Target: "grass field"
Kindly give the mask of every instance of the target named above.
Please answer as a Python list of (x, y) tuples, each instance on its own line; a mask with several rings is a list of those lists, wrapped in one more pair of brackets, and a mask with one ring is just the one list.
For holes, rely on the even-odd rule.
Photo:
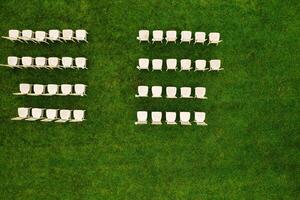
[[(1, 1), (0, 14), (0, 35), (7, 35), (8, 28), (42, 30), (70, 28), (83, 28), (89, 31), (88, 44), (58, 43), (47, 45), (13, 43), (0, 39), (0, 63), (6, 63), (7, 56), (85, 56), (90, 60), (87, 71), (58, 70), (22, 70), (0, 69), (0, 199), (125, 199), (152, 200), (247, 199), (295, 199), (299, 198), (299, 134), (300, 130), (299, 103), (299, 2), (295, 0), (245, 1), (239, 0), (233, 1), (209, 0), (146, 1), (118, 0), (114, 1), (64, 0)], [(219, 31), (224, 42), (217, 46), (158, 44), (139, 44), (136, 38), (139, 29), (168, 29), (212, 32)], [(170, 72), (142, 72), (135, 69), (138, 57), (161, 58), (221, 59), (225, 70), (218, 73)], [(156, 126), (134, 126), (136, 110), (187, 111), (206, 111), (208, 127)], [(10, 121), (20, 106), (79, 109), (87, 109), (87, 122), (75, 124), (65, 124)], [(208, 101), (198, 101), (191, 99), (135, 99), (134, 95), (138, 84), (186, 86), (207, 86)], [(13, 96), (21, 82), (38, 83), (84, 83), (88, 85), (87, 97), (19, 97)]]

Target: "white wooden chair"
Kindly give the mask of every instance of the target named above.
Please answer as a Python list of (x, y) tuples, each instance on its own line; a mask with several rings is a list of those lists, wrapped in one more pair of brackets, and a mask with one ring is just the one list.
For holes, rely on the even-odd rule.
[(19, 107), (18, 110), (18, 117), (11, 118), (11, 120), (21, 120), (29, 118), (30, 114), (30, 108), (24, 107)]
[(72, 87), (74, 87), (70, 84), (61, 84), (60, 87), (61, 93), (59, 93), (56, 95), (62, 96), (66, 96), (71, 95), (72, 91)]
[(57, 57), (49, 57), (48, 60), (48, 64), (47, 68), (50, 69), (61, 69), (60, 63), (60, 59)]
[(43, 94), (46, 96), (53, 96), (58, 94), (59, 90), (59, 85), (55, 84), (48, 84), (47, 87), (47, 93)]
[(163, 40), (163, 31), (161, 30), (154, 30), (153, 33), (152, 43), (157, 42), (161, 42), (162, 44)]
[(147, 111), (138, 111), (137, 114), (137, 122), (136, 120), (135, 125), (147, 124), (147, 119), (148, 115)]
[(29, 56), (25, 56), (21, 58), (22, 66), (20, 67), (24, 68), (27, 68), (34, 67), (34, 58)]
[(171, 125), (176, 125), (177, 124), (176, 119), (176, 112), (166, 112), (166, 124)]
[(149, 38), (149, 30), (139, 30), (138, 36), (137, 39), (137, 41), (138, 39), (140, 43), (141, 42), (145, 41), (149, 43), (150, 43)]
[(153, 59), (152, 62), (152, 71), (153, 71), (157, 70), (162, 71), (162, 67), (163, 63), (162, 59)]
[(220, 33), (214, 32), (210, 33), (209, 34), (209, 43), (207, 44), (214, 44), (219, 45), (217, 44), (223, 41), (221, 40), (220, 39)]
[(168, 30), (170, 31), (166, 31), (166, 36), (165, 40), (166, 38), (166, 43), (171, 42), (172, 42), (176, 43), (177, 37), (177, 32), (174, 30)]
[(138, 64), (137, 69), (142, 70), (149, 70), (149, 59), (145, 58), (142, 58), (138, 59)]
[(221, 68), (221, 60), (217, 59), (213, 59), (215, 60), (210, 60), (210, 67), (209, 71), (217, 71), (224, 70), (224, 68)]
[(54, 121), (58, 119), (58, 109), (46, 109), (45, 113), (46, 117), (46, 118), (40, 121), (44, 122), (50, 122)]
[(188, 42), (189, 43), (193, 40), (192, 37), (192, 32), (190, 31), (182, 31), (181, 34), (181, 42), (180, 43), (184, 42)]
[(191, 125), (190, 118), (190, 112), (180, 112), (180, 121), (181, 125)]
[(88, 43), (87, 38), (88, 32), (86, 30), (78, 29), (80, 30), (76, 30), (75, 33), (75, 41), (76, 39), (78, 43), (79, 42), (83, 41)]
[(22, 33), (18, 30), (12, 29), (13, 30), (9, 30), (8, 35), (9, 36), (2, 36), (2, 38), (7, 39), (14, 42), (15, 41), (20, 41), (22, 42), (21, 38), (20, 40), (21, 34)]
[(76, 57), (75, 60), (75, 65), (77, 69), (87, 69), (87, 59), (84, 57)]
[(74, 31), (70, 29), (63, 29), (62, 32), (62, 37), (59, 38), (66, 42), (71, 41), (75, 42), (74, 41)]
[(177, 59), (167, 59), (166, 62), (167, 67), (167, 71), (170, 70), (175, 70), (176, 72), (177, 66)]
[(205, 122), (206, 113), (204, 112), (194, 112), (194, 117), (195, 121), (194, 122), (198, 125), (200, 125), (204, 126), (208, 124)]
[(33, 84), (33, 91), (32, 93), (28, 93), (28, 95), (33, 96), (39, 96), (44, 95), (46, 86), (41, 84)]
[(155, 98), (161, 98), (162, 96), (162, 86), (152, 86), (151, 90), (152, 92), (152, 97)]
[(47, 68), (47, 58), (43, 57), (36, 57), (35, 60), (35, 68), (39, 68), (37, 69), (42, 68)]
[(206, 60), (204, 60), (198, 59), (200, 60), (196, 60), (195, 63), (195, 71), (203, 71), (207, 70), (206, 65)]
[(87, 85), (83, 84), (75, 84), (74, 87), (74, 93), (70, 94), (72, 95), (79, 96), (85, 96), (86, 94), (86, 89)]
[(61, 32), (59, 30), (53, 29), (51, 30), (49, 30), (47, 39), (48, 39), (52, 42), (53, 42), (57, 41), (62, 42), (61, 38), (60, 40), (61, 36)]
[(13, 68), (21, 68), (22, 66), (20, 64), (21, 59), (15, 56), (8, 56), (7, 59), (7, 64), (0, 64), (2, 66)]
[(153, 125), (161, 125), (162, 124), (161, 119), (162, 121), (162, 112), (151, 112), (152, 124)]
[(191, 93), (191, 87), (181, 87), (180, 90), (181, 95), (180, 98), (192, 98)]
[(135, 97), (148, 97), (148, 89), (149, 91), (148, 86), (138, 86), (138, 94), (135, 95)]
[(46, 109), (42, 108), (32, 108), (31, 111), (31, 117), (30, 117), (24, 120), (30, 121), (34, 121), (39, 120), (44, 118), (44, 110)]
[(35, 43), (37, 42), (34, 40), (34, 32), (31, 30), (22, 30), (21, 34), (22, 35), (18, 38), (26, 42), (27, 43), (29, 41), (31, 41)]
[(73, 119), (70, 120), (70, 122), (83, 122), (85, 119), (85, 110), (73, 110)]
[(195, 39), (194, 44), (199, 43), (204, 44), (206, 40), (206, 33), (204, 32), (195, 32)]
[(74, 68), (73, 64), (74, 60), (72, 57), (62, 57), (61, 61), (62, 63), (62, 68), (66, 68), (64, 69), (70, 68)]
[(177, 98), (176, 94), (177, 92), (177, 88), (172, 86), (168, 86), (167, 88), (166, 86), (166, 98)]
[(19, 86), (19, 92), (17, 93), (13, 93), (13, 95), (28, 95), (31, 91), (32, 85), (27, 83), (20, 83)]
[(180, 71), (190, 71), (192, 69), (191, 64), (191, 60), (189, 59), (181, 59), (180, 62), (180, 67), (181, 67)]
[(39, 43), (43, 42), (49, 44), (47, 41), (47, 33), (44, 31), (37, 31), (35, 32), (35, 36), (34, 40)]
[(59, 119), (54, 122), (63, 123), (64, 123), (70, 120), (71, 120), (71, 116), (72, 110), (62, 109), (63, 110), (59, 110)]
[(206, 92), (206, 88), (204, 87), (196, 87), (195, 90), (195, 98), (202, 99), (207, 99), (206, 95), (205, 97)]

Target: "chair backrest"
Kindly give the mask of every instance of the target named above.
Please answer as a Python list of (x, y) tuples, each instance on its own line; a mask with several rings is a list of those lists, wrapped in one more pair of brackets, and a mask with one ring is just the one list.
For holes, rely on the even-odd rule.
[(146, 122), (147, 120), (147, 115), (148, 115), (147, 111), (138, 111), (137, 114), (137, 118), (138, 122)]
[(47, 87), (48, 94), (54, 95), (58, 93), (59, 87), (57, 84), (48, 84)]
[(201, 59), (195, 61), (195, 68), (199, 70), (204, 70), (206, 66), (206, 60), (199, 60)]
[(195, 122), (202, 123), (206, 120), (205, 119), (206, 113), (204, 112), (196, 112), (194, 113), (195, 121)]
[(148, 40), (149, 36), (149, 30), (140, 30), (139, 33), (139, 39), (142, 40)]
[(177, 89), (176, 87), (168, 86), (170, 87), (166, 87), (166, 91), (167, 97), (176, 97)]
[(180, 121), (185, 122), (189, 122), (190, 120), (190, 112), (180, 112)]
[(74, 90), (76, 94), (80, 95), (84, 95), (86, 90), (86, 85), (82, 84), (75, 84), (74, 86)]
[(166, 32), (166, 37), (172, 39), (176, 39), (177, 35), (177, 32), (175, 30), (171, 30)]
[(191, 95), (191, 87), (182, 87), (180, 88), (181, 96), (182, 97), (190, 97)]
[(78, 68), (85, 68), (86, 67), (86, 63), (87, 59), (84, 57), (76, 57), (75, 59), (75, 63)]
[(175, 69), (177, 66), (177, 59), (174, 59), (170, 58), (172, 59), (167, 59), (166, 62), (168, 70), (169, 69)]
[(80, 121), (84, 120), (85, 110), (73, 110), (73, 115), (74, 119)]
[(61, 90), (62, 94), (68, 95), (72, 93), (72, 85), (70, 84), (61, 84)]
[(152, 97), (161, 97), (162, 93), (162, 86), (152, 86), (151, 90), (152, 92)]
[(34, 84), (33, 86), (33, 90), (34, 94), (40, 95), (44, 93), (45, 86), (41, 84)]
[(32, 108), (31, 113), (32, 117), (38, 119), (42, 118), (43, 116), (43, 112), (44, 110), (40, 108)]
[(166, 112), (166, 122), (169, 123), (175, 123), (176, 119), (176, 112)]
[(211, 70), (219, 70), (221, 67), (221, 60), (217, 59), (213, 59), (215, 60), (210, 60), (210, 66)]
[(148, 69), (149, 65), (149, 59), (145, 58), (141, 58), (137, 61), (139, 62), (139, 67), (142, 69)]
[(71, 67), (73, 64), (73, 58), (71, 57), (62, 57), (61, 61), (62, 59), (62, 65), (65, 67)]
[(57, 57), (49, 57), (48, 60), (48, 65), (52, 67), (56, 67), (59, 66), (59, 58)]
[(56, 109), (46, 109), (46, 117), (49, 119), (56, 119), (58, 114), (58, 110)]
[(162, 59), (153, 59), (152, 62), (152, 67), (155, 68), (162, 68), (163, 63)]
[(26, 118), (29, 117), (30, 112), (30, 108), (23, 107), (19, 107), (18, 110), (18, 116), (22, 118)]
[(9, 66), (15, 66), (19, 64), (19, 58), (15, 56), (8, 56), (7, 58), (7, 62)]
[(204, 87), (196, 87), (195, 90), (195, 96), (198, 98), (204, 97), (206, 92), (206, 88)]
[(162, 112), (151, 112), (152, 123), (153, 122), (161, 122), (162, 118)]
[(144, 97), (148, 96), (148, 86), (138, 86), (138, 95), (142, 97)]
[(37, 67), (42, 67), (47, 65), (47, 59), (44, 57), (36, 57), (35, 59), (35, 63)]
[(19, 83), (19, 87), (20, 93), (24, 94), (28, 94), (31, 90), (31, 84), (25, 83), (21, 83), (20, 85)]
[(153, 38), (162, 39), (163, 37), (163, 31), (161, 30), (154, 30), (153, 33)]
[(59, 114), (60, 112), (60, 118), (64, 120), (69, 120), (71, 117), (71, 112), (73, 111), (69, 110), (64, 109), (60, 110)]

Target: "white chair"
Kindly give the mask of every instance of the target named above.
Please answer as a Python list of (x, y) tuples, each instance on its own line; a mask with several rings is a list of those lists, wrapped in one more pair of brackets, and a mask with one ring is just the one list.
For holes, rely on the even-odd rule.
[(75, 83), (74, 88), (75, 93), (70, 94), (72, 95), (79, 96), (85, 96), (86, 94), (86, 87), (88, 87), (84, 84), (76, 84)]
[(192, 40), (192, 32), (190, 31), (182, 31), (181, 34), (181, 42), (179, 43), (186, 42), (190, 43)]
[(177, 124), (176, 119), (176, 112), (166, 112), (166, 124), (171, 125), (176, 125)]
[(56, 84), (48, 84), (47, 87), (47, 93), (43, 94), (46, 96), (50, 96), (57, 95), (59, 91), (59, 86)]
[(162, 59), (153, 59), (152, 62), (152, 71), (153, 71), (157, 70), (162, 71), (162, 67), (163, 63)]
[(33, 93), (28, 93), (28, 95), (33, 96), (39, 96), (44, 94), (45, 92), (45, 90), (46, 86), (41, 84), (33, 84)]
[(62, 68), (74, 68), (73, 63), (74, 59), (71, 57), (62, 57), (61, 61), (62, 63)]
[(62, 32), (62, 37), (59, 38), (66, 42), (69, 41), (73, 41), (74, 43), (74, 38), (73, 40), (74, 35), (74, 31), (70, 29), (63, 29)]
[(64, 123), (70, 120), (71, 119), (71, 115), (72, 111), (71, 110), (63, 109), (59, 111), (59, 115), (60, 115), (59, 119), (54, 122), (63, 123)]
[(21, 91), (17, 93), (13, 93), (13, 95), (26, 95), (30, 93), (31, 91), (32, 85), (27, 83), (20, 83), (19, 86), (19, 91)]
[(62, 96), (67, 96), (71, 94), (72, 92), (72, 85), (70, 84), (61, 84), (60, 89), (61, 89), (61, 93), (56, 94)]
[(88, 43), (87, 38), (88, 32), (86, 30), (78, 29), (80, 30), (76, 30), (75, 33), (75, 41), (76, 39), (78, 43), (79, 42), (83, 41)]
[(194, 116), (195, 122), (197, 125), (202, 125), (204, 126), (208, 124), (206, 123), (205, 122), (206, 113), (204, 112), (194, 112)]
[(11, 68), (21, 68), (21, 67), (20, 63), (21, 59), (15, 56), (8, 56), (7, 59), (7, 65), (3, 64), (1, 65), (3, 66), (7, 66)]
[(137, 34), (139, 34), (137, 38), (138, 41), (139, 39), (139, 43), (140, 42), (144, 41), (149, 42), (149, 30), (139, 30), (139, 33)]
[(163, 31), (161, 30), (154, 30), (153, 33), (152, 43), (157, 42), (161, 42), (162, 44), (163, 38)]
[(218, 71), (223, 70), (225, 69), (221, 68), (221, 60), (217, 59), (213, 59), (215, 60), (210, 60), (210, 67), (209, 71)]
[(51, 122), (58, 119), (58, 109), (46, 109), (45, 114), (46, 112), (46, 118), (40, 121), (45, 122)]
[(161, 119), (162, 121), (162, 112), (151, 112), (152, 124), (153, 125), (161, 125), (162, 124)]
[(184, 98), (192, 98), (191, 93), (191, 87), (181, 87), (180, 90), (181, 96), (179, 97)]
[(85, 110), (73, 110), (73, 119), (70, 120), (70, 122), (81, 122), (85, 120)]
[(220, 33), (214, 32), (210, 33), (209, 34), (209, 43), (207, 44), (214, 44), (219, 45), (217, 44), (223, 41), (221, 40), (220, 39)]
[(204, 43), (206, 40), (206, 36), (205, 32), (195, 32), (195, 39), (194, 43), (197, 44), (195, 43), (200, 43), (204, 44)]
[(152, 92), (152, 97), (155, 98), (161, 98), (162, 96), (162, 86), (152, 86), (151, 90)]
[(148, 86), (138, 86), (138, 94), (135, 95), (135, 97), (148, 97)]
[(84, 57), (76, 57), (75, 60), (75, 65), (77, 69), (87, 69), (87, 59)]
[(166, 31), (166, 36), (165, 40), (166, 38), (166, 43), (171, 42), (172, 42), (176, 43), (177, 37), (177, 32), (174, 30), (168, 30), (170, 31)]
[(206, 65), (206, 60), (196, 60), (195, 63), (195, 71), (203, 71), (207, 70)]
[(22, 30), (21, 35), (22, 36), (18, 37), (27, 43), (27, 41), (33, 41), (35, 44), (36, 42), (34, 39), (34, 32), (31, 30)]
[(20, 120), (27, 119), (30, 115), (30, 108), (20, 107), (18, 109), (18, 117), (12, 118), (10, 119), (13, 120)]
[(176, 72), (177, 66), (177, 59), (167, 59), (166, 62), (167, 67), (167, 71), (170, 70), (175, 70)]
[(191, 125), (190, 120), (190, 112), (180, 112), (180, 121), (181, 125)]
[(42, 108), (32, 108), (31, 111), (31, 117), (30, 117), (24, 120), (33, 121), (39, 120), (44, 118), (44, 110), (46, 109)]
[(47, 33), (44, 31), (37, 31), (35, 32), (35, 36), (34, 40), (39, 43), (43, 42), (49, 44), (47, 41)]
[(22, 43), (22, 40), (20, 40), (21, 32), (18, 30), (9, 30), (8, 35), (9, 36), (2, 36), (2, 38), (7, 39), (14, 42), (15, 41), (21, 41)]
[(48, 39), (52, 42), (53, 42), (57, 41), (62, 42), (60, 39), (61, 37), (61, 32), (59, 30), (53, 29), (54, 30), (49, 30), (47, 39)]
[(25, 56), (21, 58), (22, 66), (24, 68), (34, 67), (34, 58), (27, 56)]
[(189, 59), (181, 59), (180, 62), (180, 67), (181, 67), (180, 71), (190, 71), (192, 69), (191, 64), (191, 60)]
[(148, 118), (147, 114), (148, 115), (147, 111), (138, 111), (137, 114), (137, 122), (136, 120), (135, 125), (143, 124), (147, 124), (147, 116)]
[(176, 94), (177, 92), (177, 88), (172, 86), (168, 86), (167, 88), (166, 86), (166, 97), (169, 98), (177, 98)]
[(57, 57), (49, 57), (48, 60), (48, 64), (47, 68), (50, 69), (58, 69), (56, 68), (60, 69), (61, 68), (60, 65), (60, 59)]
[(204, 87), (196, 87), (195, 90), (195, 98), (203, 99), (207, 99), (206, 95), (205, 97), (206, 92), (206, 88)]
[(35, 60), (35, 67), (38, 68), (47, 68), (47, 59), (44, 57), (36, 57)]
[(149, 59), (145, 58), (141, 58), (138, 60), (138, 64), (137, 69), (141, 70), (146, 69), (144, 70), (149, 70)]

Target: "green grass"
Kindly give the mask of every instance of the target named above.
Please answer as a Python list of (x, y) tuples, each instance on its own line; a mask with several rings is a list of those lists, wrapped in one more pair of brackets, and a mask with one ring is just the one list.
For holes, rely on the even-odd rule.
[[(62, 0), (28, 1), (7, 0), (0, 3), (0, 34), (6, 36), (8, 29), (19, 29), (46, 30), (54, 28), (83, 28), (89, 31), (88, 44), (56, 44), (46, 45), (12, 43), (3, 39), (0, 42), (0, 62), (5, 64), (7, 56), (86, 56), (89, 60), (89, 69), (85, 71), (60, 70), (22, 70), (0, 69), (0, 199), (123, 199), (154, 200), (245, 199), (295, 199), (299, 198), (299, 119), (299, 14), (299, 4), (297, 0), (243, 1), (200, 0), (180, 1), (144, 1), (118, 0), (114, 1)], [(212, 32), (219, 31), (224, 42), (217, 47), (182, 44), (155, 45), (139, 44), (136, 38), (139, 29), (170, 29)], [(135, 68), (139, 57), (162, 58), (221, 59), (225, 70), (219, 73), (140, 72)], [(134, 126), (136, 110), (187, 111), (206, 111), (208, 127), (155, 126)], [(10, 121), (20, 106), (80, 109), (87, 109), (87, 121), (79, 124), (65, 124)], [(188, 86), (206, 86), (209, 100), (203, 101), (176, 99), (134, 99), (138, 84)], [(84, 83), (88, 85), (87, 97), (19, 97), (13, 96), (21, 82), (38, 83)]]

